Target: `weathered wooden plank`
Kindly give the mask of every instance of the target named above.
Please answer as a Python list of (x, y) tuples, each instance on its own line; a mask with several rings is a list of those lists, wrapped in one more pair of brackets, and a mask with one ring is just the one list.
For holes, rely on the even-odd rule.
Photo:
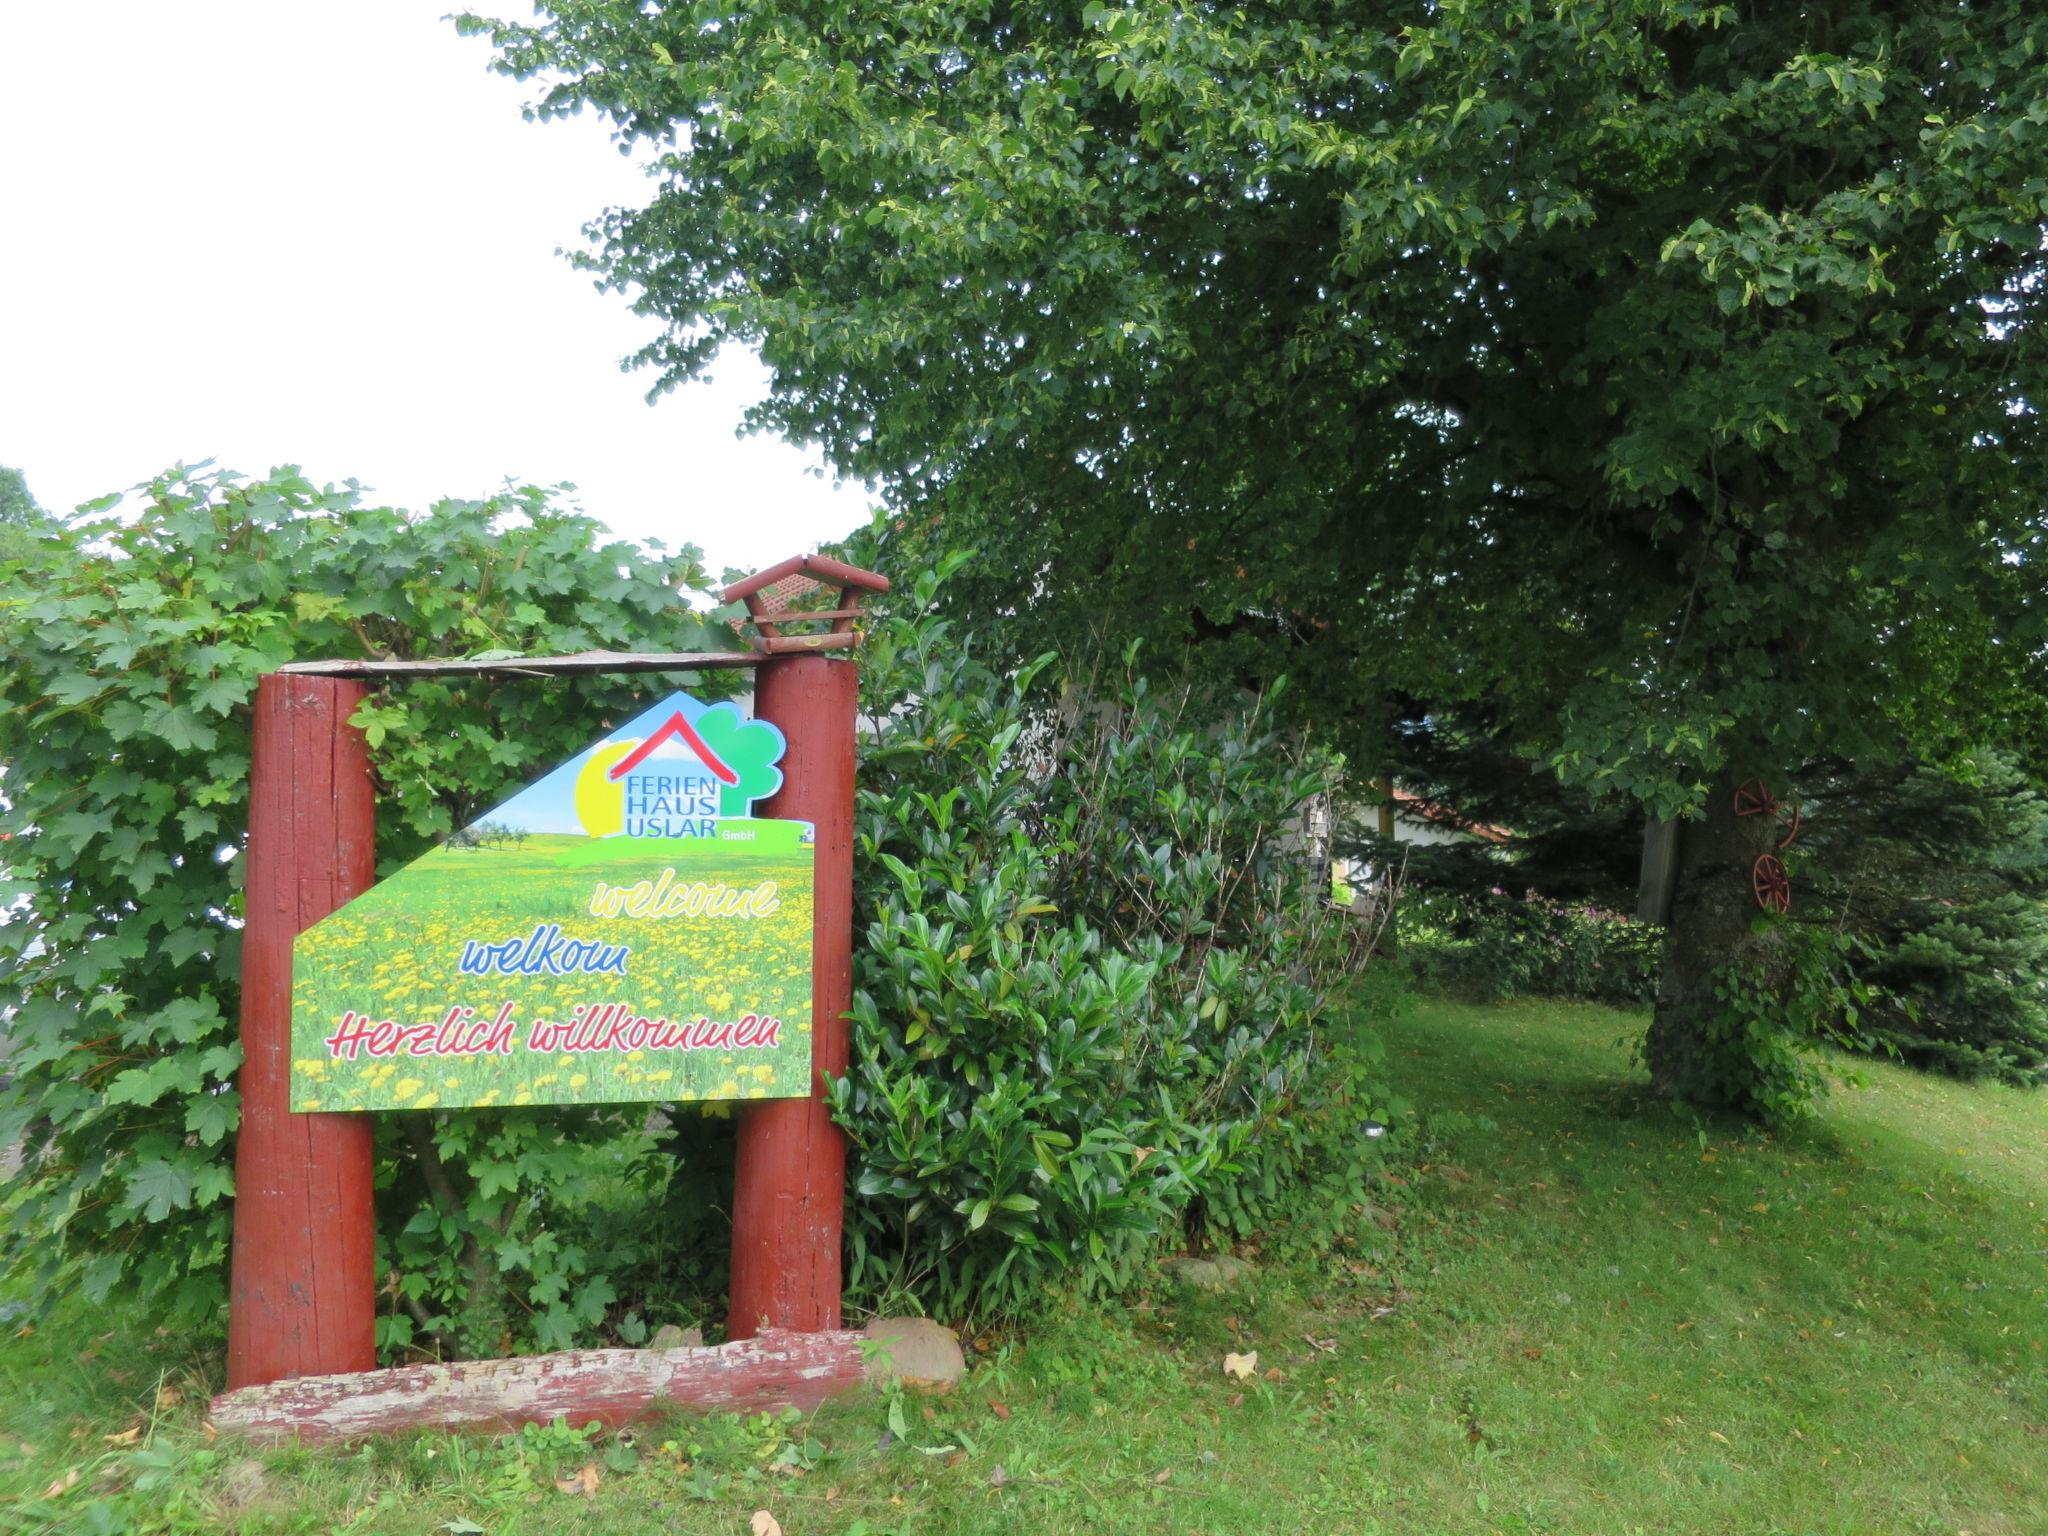
[(210, 1420), (218, 1430), (264, 1441), (328, 1442), (429, 1427), (503, 1429), (561, 1418), (576, 1426), (597, 1422), (615, 1427), (675, 1405), (707, 1410), (754, 1411), (792, 1406), (807, 1409), (862, 1384), (868, 1369), (863, 1333), (851, 1331), (813, 1333), (771, 1330), (721, 1346), (661, 1350), (599, 1349), (520, 1358), (412, 1366), (292, 1379), (228, 1391), (213, 1399)]
[(758, 666), (765, 658), (754, 650), (698, 653), (628, 653), (600, 650), (549, 656), (399, 660), (337, 659), (290, 663), (279, 669), (288, 674), (367, 679), (397, 677), (494, 674), (499, 673), (538, 675), (683, 671)]
[(765, 655), (775, 656), (857, 648), (860, 642), (860, 636), (850, 630), (796, 635), (765, 634), (755, 643)]

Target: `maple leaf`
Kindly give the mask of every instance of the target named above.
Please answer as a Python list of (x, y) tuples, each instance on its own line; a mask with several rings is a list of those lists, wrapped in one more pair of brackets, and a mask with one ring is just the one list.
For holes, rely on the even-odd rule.
[(174, 1209), (182, 1209), (191, 1204), (194, 1179), (192, 1167), (171, 1164), (159, 1159), (152, 1159), (139, 1165), (131, 1176), (123, 1205), (142, 1208), (146, 1220), (159, 1223)]

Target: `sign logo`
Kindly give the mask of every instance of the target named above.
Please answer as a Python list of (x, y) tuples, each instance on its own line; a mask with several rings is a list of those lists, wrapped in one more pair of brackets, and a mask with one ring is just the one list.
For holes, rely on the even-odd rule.
[(810, 1092), (814, 841), (809, 823), (754, 817), (754, 804), (782, 788), (785, 739), (773, 725), (678, 692), (632, 719), (300, 935), (294, 943), (292, 1109), (306, 1111), (804, 1096)]
[(574, 812), (587, 837), (714, 837), (720, 819), (750, 816), (754, 802), (774, 795), (784, 780), (778, 765), (787, 745), (780, 731), (769, 722), (745, 719), (731, 702), (705, 707), (679, 694), (676, 706), (640, 739), (618, 733), (592, 749), (577, 772), (573, 793)]

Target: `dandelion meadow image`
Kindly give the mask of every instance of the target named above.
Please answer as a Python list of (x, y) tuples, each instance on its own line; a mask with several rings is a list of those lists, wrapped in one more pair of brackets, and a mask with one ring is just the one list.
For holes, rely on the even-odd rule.
[(677, 694), (634, 720), (300, 935), (294, 944), (292, 1109), (321, 1111), (803, 1096), (810, 1091), (814, 844), (809, 823), (751, 817), (752, 800), (779, 787), (782, 738), (772, 726)]

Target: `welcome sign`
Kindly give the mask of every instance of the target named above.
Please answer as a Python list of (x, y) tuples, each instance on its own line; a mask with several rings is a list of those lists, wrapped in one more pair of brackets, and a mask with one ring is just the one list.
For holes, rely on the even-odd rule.
[(784, 739), (774, 725), (677, 693), (644, 712), (297, 937), (293, 949), (291, 1109), (309, 1111), (794, 1097), (810, 1093), (814, 837), (811, 824), (753, 817), (753, 803), (779, 790)]

